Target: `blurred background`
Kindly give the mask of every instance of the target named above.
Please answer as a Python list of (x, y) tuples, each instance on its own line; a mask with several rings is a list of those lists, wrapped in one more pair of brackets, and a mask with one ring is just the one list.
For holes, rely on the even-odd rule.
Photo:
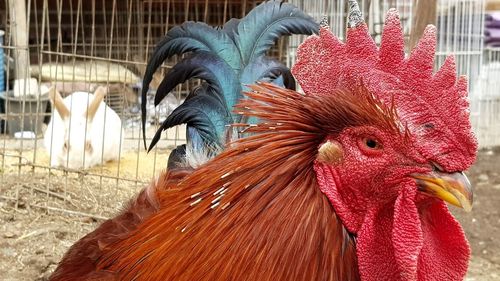
[[(231, 18), (240, 18), (262, 1), (245, 0), (5, 0), (0, 2), (0, 273), (1, 280), (46, 280), (65, 251), (73, 242), (119, 210), (124, 203), (146, 185), (165, 167), (169, 151), (185, 141), (185, 128), (181, 126), (168, 130), (154, 149), (147, 155), (142, 142), (140, 116), (140, 94), (146, 64), (156, 44), (169, 29), (186, 21), (202, 21), (217, 27)], [(435, 66), (439, 68), (448, 54), (455, 54), (459, 74), (468, 76), (472, 125), (481, 148), (476, 165), (468, 172), (476, 188), (475, 208), (471, 214), (456, 213), (463, 225), (471, 242), (473, 257), (467, 280), (500, 280), (500, 243), (497, 238), (500, 230), (500, 93), (500, 0), (359, 0), (372, 36), (379, 42), (386, 11), (393, 7), (399, 11), (409, 52), (416, 42), (410, 41), (410, 34), (422, 32), (427, 22), (437, 25), (438, 46)], [(57, 157), (44, 142), (44, 135), (50, 123), (52, 109), (47, 89), (54, 86), (63, 98), (80, 91), (93, 93), (100, 85), (108, 89), (104, 101), (121, 119), (122, 135), (105, 136), (119, 140), (120, 148), (118, 160), (100, 163), (89, 169), (75, 169), (51, 166), (52, 157)], [(148, 144), (160, 121), (181, 103), (191, 88), (200, 82), (190, 82), (178, 87), (159, 107), (154, 108), (152, 99), (164, 73), (180, 58), (175, 56), (155, 74), (148, 97), (146, 128)], [(288, 0), (320, 21), (325, 15), (333, 32), (340, 38), (344, 38), (346, 27), (347, 0)], [(297, 45), (305, 39), (304, 35), (280, 38), (270, 54), (290, 66), (294, 64)]]

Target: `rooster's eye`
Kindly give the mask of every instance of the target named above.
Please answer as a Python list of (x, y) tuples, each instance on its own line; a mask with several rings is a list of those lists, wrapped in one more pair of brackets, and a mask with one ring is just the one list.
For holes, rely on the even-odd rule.
[(366, 141), (366, 145), (371, 148), (376, 148), (377, 144), (377, 142), (376, 141), (371, 139), (367, 139)]
[(381, 144), (376, 140), (372, 138), (364, 138), (363, 140), (363, 144), (364, 144), (366, 148), (374, 150), (378, 150), (382, 148)]
[(382, 143), (375, 138), (370, 136), (368, 137), (362, 137), (358, 139), (358, 146), (362, 153), (369, 156), (374, 156), (378, 155), (383, 152), (382, 151), (382, 147), (383, 149)]

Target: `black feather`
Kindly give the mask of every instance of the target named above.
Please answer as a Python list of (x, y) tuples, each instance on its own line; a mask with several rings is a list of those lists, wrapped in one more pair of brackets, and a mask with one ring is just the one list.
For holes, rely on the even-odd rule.
[(238, 25), (238, 32), (235, 41), (241, 54), (242, 59), (244, 64), (248, 64), (254, 59), (266, 53), (281, 36), (295, 34), (306, 34), (308, 35), (319, 32), (319, 24), (315, 22), (312, 18), (290, 3), (284, 3), (280, 1), (269, 1), (258, 6), (251, 11), (246, 17), (242, 19)]
[[(152, 149), (160, 139), (162, 131), (180, 124), (186, 124), (188, 129), (192, 128), (191, 132), (196, 132), (201, 138), (204, 144), (212, 144), (217, 147), (222, 146), (220, 136), (223, 136), (226, 129), (226, 124), (232, 123), (231, 116), (227, 108), (207, 84), (201, 86), (196, 88), (186, 99), (183, 104), (176, 108), (163, 122), (153, 138), (149, 147), (148, 152)], [(192, 141), (195, 137), (187, 131), (187, 138), (188, 142)]]
[[(184, 102), (164, 120), (149, 146), (149, 151), (157, 143), (163, 130), (181, 124), (187, 124), (187, 143), (195, 149), (222, 148), (229, 139), (228, 125), (242, 121), (240, 116), (232, 112), (232, 108), (242, 96), (242, 91), (247, 89), (241, 85), (252, 84), (259, 80), (272, 82), (290, 89), (295, 89), (295, 81), (289, 69), (277, 60), (266, 57), (266, 53), (280, 36), (294, 34), (310, 34), (319, 32), (319, 25), (310, 17), (291, 4), (278, 1), (267, 1), (254, 8), (244, 19), (232, 19), (220, 28), (213, 28), (203, 23), (187, 22), (170, 30), (158, 45), (148, 64), (143, 82), (142, 101), (142, 109), (143, 125), (145, 125), (146, 102), (146, 94), (154, 73), (164, 61), (172, 56), (191, 52), (190, 56), (182, 60), (171, 69), (160, 84), (155, 97), (155, 107), (178, 85), (192, 78), (198, 78), (204, 81), (203, 85), (190, 93)], [(258, 120), (244, 120), (252, 123)], [(145, 126), (142, 131), (145, 137)]]
[(203, 51), (218, 54), (230, 67), (235, 68), (240, 67), (240, 58), (233, 55), (237, 54), (239, 57), (239, 53), (234, 45), (233, 41), (228, 35), (213, 28), (204, 23), (185, 22), (181, 26), (177, 26), (168, 31), (164, 38), (158, 43), (156, 48), (147, 65), (143, 81), (141, 97), (142, 101), (141, 108), (141, 112), (143, 131), (144, 146), (146, 147), (145, 129), (147, 93), (154, 74), (164, 61), (174, 55), (179, 55), (188, 52)]
[(225, 101), (227, 108), (232, 108), (237, 101), (241, 96), (239, 95), (235, 96), (234, 92), (241, 92), (241, 86), (235, 72), (215, 54), (203, 51), (200, 51), (177, 63), (164, 78), (158, 88), (155, 98), (155, 106), (158, 105), (165, 96), (178, 85), (192, 78), (198, 78), (204, 80), (216, 93), (220, 93), (220, 97)]
[(167, 166), (170, 168), (179, 168), (183, 167), (184, 160), (186, 156), (186, 145), (184, 144), (176, 147), (170, 154), (168, 160)]

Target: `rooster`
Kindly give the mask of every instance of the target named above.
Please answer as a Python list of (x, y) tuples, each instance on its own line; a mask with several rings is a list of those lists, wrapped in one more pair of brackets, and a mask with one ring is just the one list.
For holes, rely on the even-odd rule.
[(467, 270), (470, 249), (461, 227), (449, 212), (445, 202), (470, 210), (472, 202), (472, 188), (462, 171), (468, 169), (475, 160), (477, 144), (471, 132), (468, 110), (466, 79), (457, 77), (454, 61), (451, 56), (437, 72), (432, 73), (436, 41), (434, 27), (428, 27), (410, 56), (405, 58), (402, 28), (396, 11), (390, 10), (386, 17), (380, 49), (374, 44), (354, 2), (351, 6), (346, 44), (336, 38), (326, 26), (302, 43), (298, 51), (298, 61), (291, 70), (306, 94), (263, 82), (250, 86), (246, 93), (247, 98), (236, 104), (234, 111), (245, 119), (256, 118), (261, 121), (255, 125), (235, 124), (246, 137), (234, 141), (210, 161), (194, 170), (180, 167), (168, 170), (137, 196), (120, 215), (106, 222), (71, 247), (52, 276), (52, 280), (369, 280), (463, 280)]
[(165, 60), (176, 54), (180, 55), (189, 52), (188, 56), (175, 65), (164, 78), (156, 91), (155, 106), (159, 104), (177, 85), (193, 78), (201, 79), (203, 83), (191, 91), (184, 103), (175, 109), (163, 122), (153, 138), (148, 150), (152, 149), (160, 139), (162, 131), (180, 124), (187, 124), (186, 136), (187, 144), (178, 146), (170, 155), (168, 162), (168, 168), (191, 166), (197, 166), (221, 151), (227, 142), (238, 137), (234, 131), (228, 129), (230, 124), (242, 122), (257, 123), (256, 119), (242, 120), (240, 114), (230, 112), (238, 100), (242, 98), (242, 90), (256, 81), (268, 81), (290, 89), (295, 89), (295, 81), (289, 69), (277, 60), (267, 56), (266, 53), (280, 36), (295, 34), (310, 34), (318, 32), (319, 26), (312, 18), (290, 4), (279, 1), (268, 1), (258, 6), (242, 19), (231, 19), (221, 28), (213, 28), (201, 22), (187, 22), (170, 30), (156, 48), (145, 71), (142, 94), (142, 113), (144, 141), (145, 141), (146, 99), (149, 86), (155, 72)]

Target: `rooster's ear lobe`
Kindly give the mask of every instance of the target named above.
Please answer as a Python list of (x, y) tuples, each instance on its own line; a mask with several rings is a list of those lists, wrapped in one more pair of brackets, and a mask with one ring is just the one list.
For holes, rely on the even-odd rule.
[(326, 164), (332, 165), (341, 163), (343, 159), (343, 149), (340, 143), (336, 141), (331, 140), (327, 140), (320, 146), (318, 150), (318, 154), (316, 160), (319, 162)]

